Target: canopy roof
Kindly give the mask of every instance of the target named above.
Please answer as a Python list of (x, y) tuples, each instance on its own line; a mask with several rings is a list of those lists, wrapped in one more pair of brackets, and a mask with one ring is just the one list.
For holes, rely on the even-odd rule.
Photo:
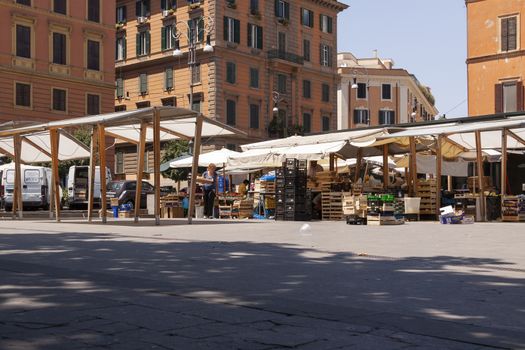
[[(198, 165), (201, 167), (207, 167), (210, 163), (214, 163), (218, 166), (222, 166), (222, 164), (227, 163), (229, 157), (240, 155), (241, 153), (222, 148), (222, 149), (206, 153), (200, 154), (199, 159)], [(193, 156), (183, 158), (170, 163), (170, 168), (188, 168), (192, 166), (193, 160)]]
[[(21, 138), (21, 162), (28, 164), (32, 163), (51, 162), (51, 148), (49, 132), (47, 130), (26, 135)], [(90, 154), (88, 147), (63, 130), (61, 130), (58, 151), (58, 159), (62, 161), (89, 158)], [(0, 140), (0, 154), (14, 158), (14, 137), (2, 137)]]

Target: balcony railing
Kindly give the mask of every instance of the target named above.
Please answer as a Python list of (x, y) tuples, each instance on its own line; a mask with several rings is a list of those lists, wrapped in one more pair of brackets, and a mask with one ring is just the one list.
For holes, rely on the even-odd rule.
[(303, 65), (304, 63), (304, 59), (303, 57), (296, 54), (284, 51), (278, 50), (279, 49), (275, 50), (269, 50), (268, 53), (268, 58), (271, 59), (280, 59), (288, 61), (296, 64)]

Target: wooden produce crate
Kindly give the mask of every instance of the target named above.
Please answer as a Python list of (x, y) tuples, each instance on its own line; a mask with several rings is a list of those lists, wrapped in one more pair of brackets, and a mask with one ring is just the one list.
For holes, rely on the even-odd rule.
[(357, 215), (361, 217), (366, 217), (367, 205), (367, 195), (353, 195), (349, 192), (344, 192), (343, 195), (342, 208), (343, 206), (343, 215)]
[(232, 209), (232, 215), (233, 217), (244, 218), (249, 218), (253, 217), (254, 203), (254, 201), (250, 199), (246, 199), (248, 200), (239, 200), (234, 202)]
[(260, 192), (271, 193), (275, 193), (276, 188), (276, 184), (275, 181), (260, 181)]
[(420, 214), (427, 215), (436, 215), (437, 207), (437, 183), (435, 179), (429, 179), (427, 180), (418, 180), (416, 196), (421, 198), (420, 207)]
[(336, 221), (343, 220), (344, 217), (343, 212), (343, 192), (322, 192), (322, 202), (321, 200), (322, 208), (322, 220), (329, 220)]

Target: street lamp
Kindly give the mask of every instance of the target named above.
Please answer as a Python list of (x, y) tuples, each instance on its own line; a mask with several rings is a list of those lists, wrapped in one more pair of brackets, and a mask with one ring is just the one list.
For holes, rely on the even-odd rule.
[[(351, 89), (356, 90), (356, 100), (357, 102), (359, 85), (357, 82), (357, 77), (360, 75), (366, 75), (367, 82), (366, 83), (366, 92), (367, 108), (366, 123), (364, 123), (370, 125), (370, 117), (368, 109), (368, 100), (369, 94), (370, 80), (367, 68), (364, 65), (363, 67), (365, 71), (365, 74), (358, 72), (355, 68), (353, 71), (353, 84), (351, 85)], [(355, 123), (354, 116), (352, 116), (352, 121), (356, 124), (361, 124), (363, 123)], [(363, 116), (360, 116), (359, 121), (362, 122), (361, 117)]]
[[(197, 48), (196, 42), (201, 34), (206, 34), (206, 42), (203, 48), (203, 52), (210, 53), (214, 51), (213, 47), (211, 44), (211, 38), (210, 34), (214, 28), (214, 20), (208, 16), (203, 16), (191, 22), (179, 21), (175, 22), (175, 29), (172, 33), (172, 35), (175, 40), (175, 47), (173, 53), (173, 57), (182, 57), (183, 53), (180, 48), (180, 38), (183, 36), (188, 40), (188, 65), (190, 69), (190, 102), (189, 100), (190, 109), (193, 109), (193, 83), (194, 71), (197, 64), (196, 58)], [(178, 30), (180, 26), (184, 30)]]
[[(279, 110), (279, 103), (283, 101), (284, 98), (283, 98), (279, 92), (273, 90), (272, 95), (272, 99), (274, 103), (274, 106), (272, 110), (274, 114), (278, 117)], [(285, 114), (283, 122), (283, 135), (286, 137), (288, 135), (287, 124), (287, 118), (286, 114)]]

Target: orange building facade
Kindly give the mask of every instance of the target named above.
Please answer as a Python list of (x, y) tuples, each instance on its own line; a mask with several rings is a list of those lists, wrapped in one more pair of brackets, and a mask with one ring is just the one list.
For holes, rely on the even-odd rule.
[[(298, 1), (270, 0), (118, 0), (117, 4), (116, 65), (117, 93), (115, 99), (116, 110), (129, 110), (147, 106), (170, 105), (200, 110), (204, 115), (245, 131), (252, 142), (297, 131), (313, 132), (336, 129), (337, 102), (336, 97), (338, 79), (336, 63), (337, 41), (337, 14), (348, 6), (334, 0), (302, 0)], [(195, 28), (197, 67), (192, 78), (188, 64), (188, 26)], [(236, 148), (242, 141), (214, 138), (214, 145)], [(203, 52), (208, 37), (214, 52)], [(193, 84), (193, 106), (190, 106), (190, 84)], [(174, 48), (180, 48), (182, 56), (174, 57)]]
[(496, 113), (524, 111), (524, 104), (523, 80), (525, 77), (525, 27), (522, 23), (521, 16), (525, 14), (525, 2), (516, 0), (466, 0), (467, 12), (468, 56), (467, 60), (468, 74), (468, 102), (469, 116), (476, 116)]
[(3, 0), (0, 3), (0, 23), (4, 23), (0, 32), (0, 121), (47, 121), (114, 111), (114, 75), (115, 1), (108, 0)]
[(350, 53), (339, 53), (338, 58), (338, 70), (341, 78), (338, 93), (338, 129), (360, 128), (369, 126), (390, 125), (431, 120), (438, 114), (433, 97), (429, 88), (421, 84), (415, 76), (404, 69), (393, 68), (394, 61), (376, 57), (372, 58), (358, 59)]

